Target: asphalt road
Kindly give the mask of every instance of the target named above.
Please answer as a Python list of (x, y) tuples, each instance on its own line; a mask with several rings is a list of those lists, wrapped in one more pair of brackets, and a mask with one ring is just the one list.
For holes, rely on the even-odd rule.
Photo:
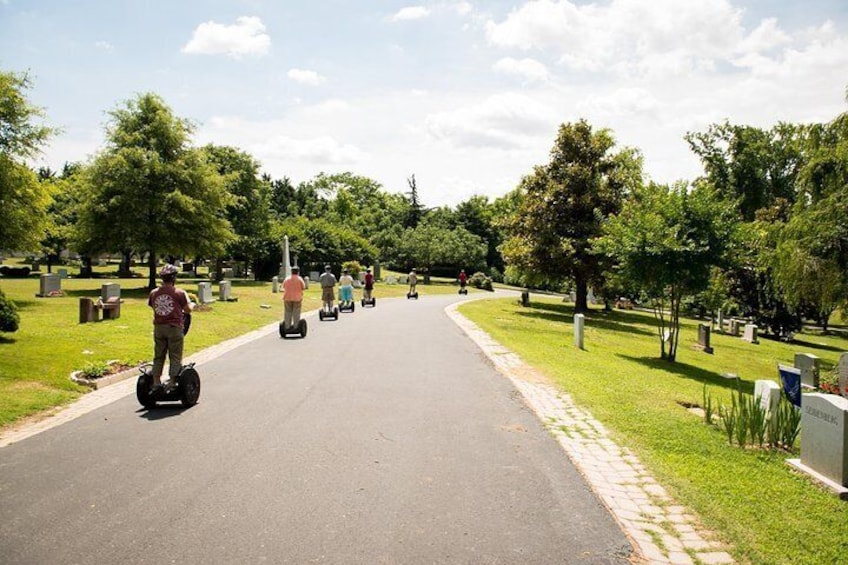
[(631, 545), (556, 443), (526, 406), (508, 379), (498, 374), (442, 310), (459, 296), (427, 296), (425, 288), (419, 301), (377, 299), (377, 307), (341, 315), (337, 322), (309, 318), (309, 336), (302, 340), (265, 336), (201, 366), (202, 392), (199, 405), (185, 411), (176, 404), (146, 412), (131, 395), (58, 427), (0, 450), (0, 564), (282, 563), (627, 563)]

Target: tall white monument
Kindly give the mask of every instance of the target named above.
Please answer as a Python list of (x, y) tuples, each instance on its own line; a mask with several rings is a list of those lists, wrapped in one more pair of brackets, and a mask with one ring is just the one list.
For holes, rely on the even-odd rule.
[(289, 245), (288, 236), (284, 236), (283, 252), (282, 263), (280, 271), (280, 276), (287, 278), (291, 275), (291, 271), (292, 265), (291, 265)]

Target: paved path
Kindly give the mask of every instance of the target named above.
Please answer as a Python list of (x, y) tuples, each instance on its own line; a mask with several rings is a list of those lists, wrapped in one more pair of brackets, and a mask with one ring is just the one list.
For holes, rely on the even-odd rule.
[[(284, 341), (269, 333), (199, 366), (204, 383), (200, 404), (191, 409), (140, 410), (130, 394), (58, 426), (0, 449), (0, 562), (9, 563), (626, 563), (632, 548), (623, 532), (509, 379), (502, 378), (443, 311), (457, 296), (423, 296), (420, 301), (386, 300), (334, 322), (311, 320), (308, 339)], [(120, 382), (110, 394), (126, 393), (130, 385)]]

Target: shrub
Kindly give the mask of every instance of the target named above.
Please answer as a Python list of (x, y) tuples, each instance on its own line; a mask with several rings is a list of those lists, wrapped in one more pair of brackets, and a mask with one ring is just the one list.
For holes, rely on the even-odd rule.
[(347, 261), (342, 264), (342, 270), (348, 269), (351, 277), (358, 279), (359, 274), (363, 269), (361, 265), (358, 261)]
[(19, 327), (20, 318), (15, 303), (6, 297), (4, 293), (0, 289), (0, 332), (7, 332), (9, 333), (17, 331)]
[(468, 281), (469, 285), (475, 288), (491, 291), (493, 292), (492, 279), (481, 272), (475, 272)]

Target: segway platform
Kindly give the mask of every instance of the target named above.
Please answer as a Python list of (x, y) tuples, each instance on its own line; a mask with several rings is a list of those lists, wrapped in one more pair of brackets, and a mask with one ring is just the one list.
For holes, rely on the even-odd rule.
[(307, 334), (307, 323), (305, 319), (301, 319), (297, 324), (292, 326), (286, 329), (282, 320), (279, 324), (279, 332), (281, 338), (286, 338), (291, 335), (298, 335), (302, 338), (305, 338)]
[(322, 308), (319, 312), (319, 320), (323, 321), (329, 319), (338, 320), (339, 312), (339, 307), (334, 307), (332, 311), (327, 311)]
[(468, 293), (468, 292), (467, 288), (460, 288), (458, 292), (461, 295), (467, 295)]
[(355, 302), (352, 301), (348, 303), (341, 303), (338, 309), (341, 312), (351, 312), (351, 313), (355, 311)]
[(417, 300), (418, 298), (418, 293), (417, 291), (413, 293), (412, 292), (408, 292), (407, 295), (407, 299), (413, 299)]
[(153, 378), (150, 372), (151, 364), (145, 365), (140, 368), (141, 373), (137, 381), (136, 392), (139, 403), (146, 408), (150, 409), (155, 408), (158, 402), (180, 401), (184, 407), (194, 406), (198, 401), (200, 393), (200, 380), (198, 372), (194, 368), (195, 362), (183, 366), (179, 374), (176, 378), (176, 386), (168, 389), (163, 387), (153, 390)]
[(364, 309), (367, 306), (375, 307), (376, 303), (376, 299), (374, 297), (368, 298), (364, 298), (364, 296), (361, 300), (361, 304)]

